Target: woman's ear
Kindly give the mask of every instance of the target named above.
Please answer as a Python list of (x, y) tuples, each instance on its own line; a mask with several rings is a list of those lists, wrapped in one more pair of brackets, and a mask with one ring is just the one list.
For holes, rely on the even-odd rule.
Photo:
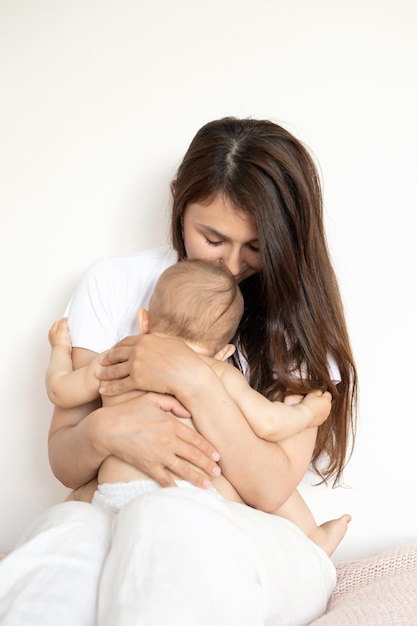
[(142, 307), (138, 309), (137, 315), (139, 331), (139, 334), (149, 334), (150, 330), (149, 312), (144, 308)]
[(226, 344), (225, 346), (214, 355), (214, 358), (218, 360), (225, 361), (231, 356), (233, 355), (236, 349), (234, 345), (230, 344)]

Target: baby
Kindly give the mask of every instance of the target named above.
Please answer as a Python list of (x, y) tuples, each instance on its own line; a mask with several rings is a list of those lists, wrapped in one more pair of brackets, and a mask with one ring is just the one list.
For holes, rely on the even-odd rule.
[[(293, 396), (282, 402), (269, 400), (251, 388), (242, 373), (226, 360), (235, 352), (235, 346), (229, 343), (236, 333), (243, 310), (243, 298), (233, 276), (221, 266), (203, 261), (186, 260), (169, 267), (160, 277), (156, 285), (147, 310), (141, 307), (138, 312), (139, 332), (180, 338), (204, 359), (220, 379), (229, 395), (238, 406), (256, 435), (266, 440), (276, 442), (286, 439), (310, 427), (317, 427), (327, 419), (331, 406), (330, 393), (318, 390), (299, 397)], [(100, 382), (95, 375), (100, 355), (95, 356), (88, 366), (73, 370), (71, 354), (72, 346), (66, 318), (53, 323), (49, 333), (49, 340), (52, 347), (50, 360), (46, 375), (47, 392), (51, 402), (62, 408), (73, 408), (99, 398)], [(116, 511), (131, 499), (147, 490), (157, 488), (158, 484), (138, 469), (110, 455), (101, 465), (98, 475), (98, 490), (94, 496), (93, 502)], [(351, 516), (346, 515), (318, 526), (300, 494), (296, 490), (275, 513), (292, 521), (330, 556), (338, 546), (346, 531)], [(225, 498), (242, 503), (242, 499), (229, 481), (222, 474), (211, 481), (213, 487)], [(103, 405), (114, 403), (120, 404), (143, 390), (111, 398), (102, 396)], [(192, 419), (177, 418), (194, 428)], [(184, 481), (176, 481), (181, 486), (189, 485)]]

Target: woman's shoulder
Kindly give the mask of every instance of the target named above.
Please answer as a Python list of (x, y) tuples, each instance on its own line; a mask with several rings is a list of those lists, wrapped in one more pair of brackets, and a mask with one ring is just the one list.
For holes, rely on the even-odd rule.
[(136, 312), (139, 306), (147, 306), (155, 284), (164, 269), (176, 262), (176, 253), (168, 245), (158, 248), (142, 251), (129, 256), (105, 257), (97, 260), (87, 268), (77, 287), (65, 312), (69, 319), (73, 344), (98, 352), (103, 351), (124, 337), (137, 332)]
[(91, 264), (84, 273), (91, 278), (99, 279), (103, 276), (107, 281), (120, 278), (125, 280), (134, 277), (136, 281), (144, 277), (148, 277), (153, 274), (160, 274), (165, 269), (177, 261), (177, 255), (171, 246), (161, 246), (156, 248), (141, 251), (131, 255), (122, 256), (102, 257)]

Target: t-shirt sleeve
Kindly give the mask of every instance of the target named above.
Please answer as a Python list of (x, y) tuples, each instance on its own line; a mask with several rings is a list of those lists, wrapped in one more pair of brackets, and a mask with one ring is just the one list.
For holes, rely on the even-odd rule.
[(117, 289), (118, 282), (113, 274), (114, 270), (108, 259), (100, 259), (86, 270), (67, 307), (65, 314), (68, 318), (73, 347), (80, 347), (99, 352), (109, 348), (117, 342), (117, 303), (121, 301)]
[(328, 367), (330, 379), (331, 379), (333, 383), (338, 384), (341, 382), (341, 375), (337, 364), (334, 358), (331, 354), (332, 353), (328, 353)]
[(156, 282), (163, 270), (177, 261), (177, 255), (169, 245), (143, 251), (127, 257), (105, 257), (92, 264), (85, 272), (65, 312), (68, 319), (73, 347), (84, 348), (99, 353), (110, 348), (124, 337), (138, 333), (137, 314), (138, 307), (147, 307)]

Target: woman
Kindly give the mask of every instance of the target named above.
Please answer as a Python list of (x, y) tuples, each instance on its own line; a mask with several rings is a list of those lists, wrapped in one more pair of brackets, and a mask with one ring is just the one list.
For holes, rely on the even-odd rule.
[[(251, 385), (271, 399), (319, 387), (331, 391), (333, 398), (331, 415), (319, 429), (309, 429), (277, 445), (257, 438), (209, 368), (181, 342), (147, 336), (126, 339), (109, 352), (98, 375), (103, 379), (102, 393), (110, 395), (136, 389), (153, 389), (157, 392), (124, 404), (124, 409), (83, 407), (73, 410), (55, 410), (50, 431), (49, 449), (52, 468), (61, 482), (75, 489), (94, 479), (101, 463), (110, 453), (140, 468), (164, 486), (174, 485), (168, 470), (198, 486), (208, 487), (208, 478), (218, 473), (218, 465), (249, 506), (226, 502), (209, 489), (163, 489), (142, 496), (125, 507), (113, 520), (90, 506), (75, 502), (60, 505), (35, 524), (20, 551), (50, 552), (50, 532), (62, 531), (59, 550), (66, 567), (66, 597), (82, 595), (84, 601), (72, 623), (87, 624), (94, 622), (95, 606), (88, 595), (98, 588), (98, 624), (107, 624), (220, 624), (304, 624), (323, 612), (334, 583), (334, 568), (326, 556), (289, 522), (266, 514), (280, 506), (297, 486), (311, 462), (323, 479), (339, 480), (346, 460), (349, 435), (353, 433), (356, 392), (356, 375), (337, 284), (329, 259), (323, 226), (321, 190), (314, 163), (303, 145), (285, 130), (269, 121), (225, 119), (206, 124), (193, 139), (173, 183), (172, 237), (175, 253), (164, 248), (125, 259), (104, 260), (89, 269), (72, 301), (69, 313), (75, 367), (86, 364), (97, 353), (134, 332), (135, 309), (146, 304), (160, 273), (179, 258), (201, 258), (226, 265), (240, 284), (245, 298), (245, 313), (236, 338), (240, 367), (247, 371)], [(68, 565), (67, 545), (80, 544), (80, 532), (90, 549), (75, 559), (77, 567)], [(188, 431), (166, 412), (191, 413), (200, 435)], [(42, 581), (46, 570), (37, 563), (35, 570)], [(206, 471), (207, 478), (201, 477), (188, 462)]]

